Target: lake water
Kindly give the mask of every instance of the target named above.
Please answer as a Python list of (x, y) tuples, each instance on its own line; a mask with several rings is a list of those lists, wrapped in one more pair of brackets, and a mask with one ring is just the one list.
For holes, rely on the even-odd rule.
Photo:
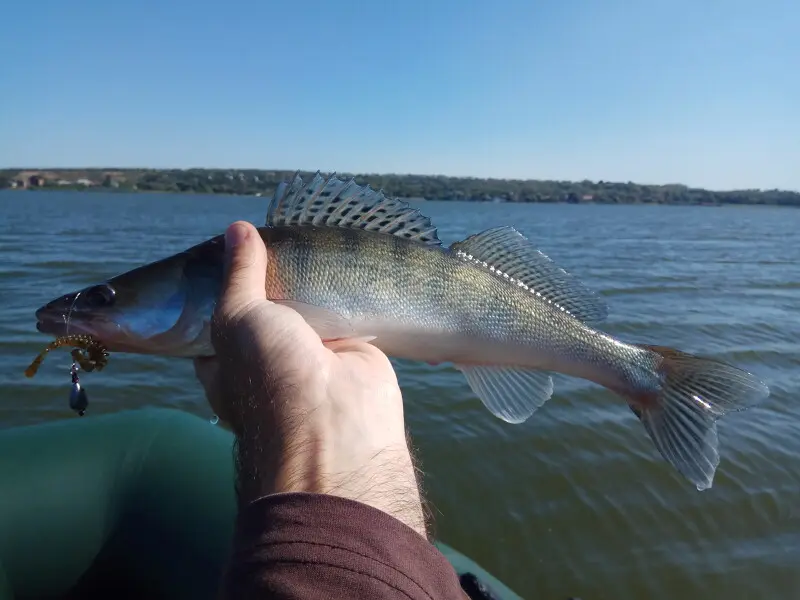
[[(582, 381), (558, 378), (554, 397), (524, 425), (511, 426), (490, 416), (452, 367), (397, 363), (411, 430), (420, 453), (439, 538), (478, 561), (524, 597), (560, 600), (574, 595), (586, 600), (800, 598), (800, 215), (800, 211), (759, 207), (741, 208), (479, 204), (427, 202), (419, 206), (434, 219), (446, 244), (491, 226), (513, 224), (553, 258), (607, 297), (612, 314), (603, 328), (626, 339), (660, 344), (729, 361), (762, 377), (773, 393), (765, 405), (720, 420), (721, 462), (713, 489), (700, 493), (661, 459), (633, 413), (612, 393)], [(52, 353), (34, 379), (26, 379), (22, 372), (47, 339), (35, 330), (34, 308), (59, 295), (185, 248), (217, 234), (236, 218), (263, 223), (267, 198), (235, 197), (14, 192), (0, 192), (0, 286), (0, 427), (75, 417), (67, 407), (69, 353)], [(115, 354), (104, 372), (83, 377), (91, 398), (90, 415), (144, 405), (171, 406), (211, 417), (187, 361)]]

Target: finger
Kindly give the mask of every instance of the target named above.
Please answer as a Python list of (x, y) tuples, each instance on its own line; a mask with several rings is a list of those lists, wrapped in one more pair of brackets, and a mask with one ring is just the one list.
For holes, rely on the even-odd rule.
[(255, 302), (266, 300), (266, 272), (268, 259), (265, 244), (255, 227), (249, 223), (241, 221), (232, 224), (225, 233), (225, 263), (223, 283), (217, 311), (224, 321), (233, 318)]
[(394, 374), (394, 369), (387, 355), (378, 348), (363, 339), (342, 339), (323, 343), (326, 349), (332, 352), (339, 358), (352, 359), (357, 358), (365, 362), (371, 369), (378, 368), (385, 369), (387, 366)]
[(344, 338), (326, 341), (322, 341), (323, 345), (329, 350), (335, 353), (358, 351), (365, 351), (369, 352), (373, 349), (380, 352), (377, 348), (369, 343), (374, 337), (369, 338)]

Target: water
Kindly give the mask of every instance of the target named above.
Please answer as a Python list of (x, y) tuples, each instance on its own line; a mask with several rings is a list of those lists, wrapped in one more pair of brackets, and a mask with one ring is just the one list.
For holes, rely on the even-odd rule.
[[(773, 392), (765, 406), (724, 418), (720, 423), (722, 459), (713, 489), (700, 493), (661, 460), (634, 415), (613, 394), (581, 381), (558, 378), (555, 397), (524, 426), (510, 426), (492, 417), (472, 394), (461, 376), (450, 367), (398, 363), (409, 423), (426, 474), (426, 487), (435, 511), (437, 536), (473, 558), (527, 598), (563, 599), (573, 595), (589, 600), (788, 598), (800, 596), (800, 378), (800, 211), (771, 208), (463, 204), (430, 202), (419, 206), (436, 221), (445, 244), (490, 226), (513, 224), (556, 260), (607, 296), (612, 311), (606, 329), (630, 340), (662, 344), (727, 360), (762, 376)], [(1, 371), (0, 427), (75, 417), (68, 409), (68, 352), (52, 353), (32, 381), (21, 373), (46, 340), (34, 327), (33, 309), (57, 295), (180, 250), (216, 234), (237, 218), (263, 223), (266, 198), (7, 192), (0, 194), (4, 218), (0, 224), (0, 343)], [(104, 372), (82, 378), (90, 394), (90, 415), (148, 404), (176, 407), (213, 419), (187, 361), (115, 355)]]

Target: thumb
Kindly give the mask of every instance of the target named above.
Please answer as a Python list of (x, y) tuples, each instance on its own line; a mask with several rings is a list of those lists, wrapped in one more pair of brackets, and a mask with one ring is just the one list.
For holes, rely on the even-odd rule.
[(242, 221), (238, 221), (229, 226), (225, 233), (225, 260), (223, 282), (218, 307), (219, 316), (226, 320), (233, 318), (255, 302), (266, 299), (265, 283), (268, 257), (265, 245), (257, 230), (252, 224)]

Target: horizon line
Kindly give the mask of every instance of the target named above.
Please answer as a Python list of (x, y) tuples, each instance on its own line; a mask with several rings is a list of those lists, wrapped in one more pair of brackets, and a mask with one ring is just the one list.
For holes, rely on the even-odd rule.
[(470, 175), (450, 175), (442, 173), (404, 172), (366, 172), (335, 170), (286, 168), (244, 167), (204, 167), (200, 166), (184, 167), (173, 166), (169, 167), (123, 166), (97, 166), (67, 167), (63, 166), (31, 167), (0, 166), (0, 171), (78, 171), (85, 170), (108, 171), (189, 171), (193, 170), (212, 171), (278, 171), (294, 173), (302, 172), (313, 173), (350, 175), (354, 177), (361, 176), (379, 176), (422, 177), (456, 179), (470, 179), (492, 181), (523, 182), (549, 182), (580, 183), (584, 182), (635, 185), (646, 187), (665, 187), (676, 186), (691, 189), (722, 193), (752, 191), (759, 192), (774, 191), (800, 194), (800, 189), (768, 187), (712, 188), (676, 182), (662, 183), (644, 183), (631, 180), (623, 181), (615, 181), (603, 179), (593, 180), (588, 178), (578, 179), (536, 178), (501, 177)]

